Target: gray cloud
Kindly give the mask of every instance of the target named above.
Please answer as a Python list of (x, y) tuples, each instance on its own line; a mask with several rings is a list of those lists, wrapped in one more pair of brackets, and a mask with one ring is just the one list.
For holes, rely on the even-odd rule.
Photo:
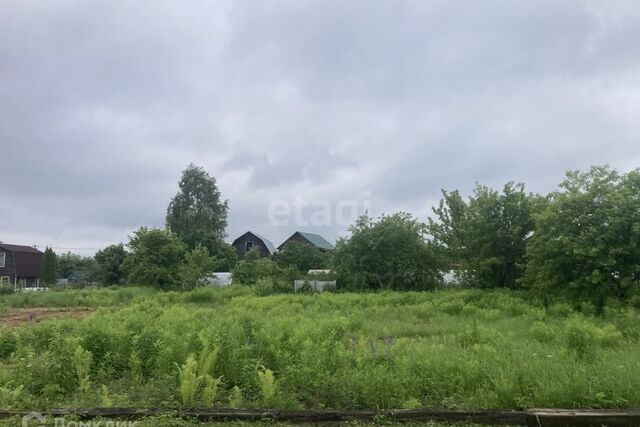
[[(64, 247), (93, 248), (124, 239), (139, 225), (162, 226), (167, 203), (176, 190), (180, 172), (190, 161), (202, 165), (217, 178), (222, 191), (230, 203), (229, 235), (252, 229), (278, 242), (297, 226), (274, 227), (266, 215), (273, 200), (325, 200), (335, 209), (339, 201), (369, 199), (374, 213), (405, 209), (424, 217), (442, 188), (470, 190), (476, 181), (498, 186), (509, 180), (525, 181), (533, 191), (551, 191), (567, 169), (601, 162), (628, 169), (639, 163), (640, 51), (635, 42), (640, 36), (640, 5), (633, 1), (545, 1), (526, 3), (502, 0), (460, 3), (444, 1), (248, 1), (233, 2), (21, 1), (4, 1), (0, 18), (0, 183), (0, 240)], [(333, 238), (344, 232), (344, 226), (334, 224), (307, 228)]]

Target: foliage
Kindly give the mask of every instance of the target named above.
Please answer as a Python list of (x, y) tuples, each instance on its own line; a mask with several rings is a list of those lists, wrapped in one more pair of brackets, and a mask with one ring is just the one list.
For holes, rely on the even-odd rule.
[(131, 237), (128, 245), (130, 252), (125, 261), (124, 268), (128, 276), (128, 283), (154, 287), (165, 290), (180, 288), (180, 266), (184, 263), (185, 248), (182, 242), (172, 233), (166, 230), (141, 227)]
[(338, 240), (334, 256), (334, 265), (339, 278), (339, 286), (353, 290), (377, 289), (410, 290), (431, 289), (441, 282), (438, 263), (431, 244), (424, 240), (425, 226), (414, 219), (408, 213), (397, 213), (389, 216), (381, 216), (376, 221), (367, 216), (362, 216), (349, 229), (352, 236)]
[(228, 202), (222, 200), (215, 178), (209, 175), (203, 168), (191, 164), (183, 171), (179, 186), (179, 191), (172, 199), (167, 209), (166, 222), (167, 228), (182, 240), (188, 249), (193, 250), (199, 245), (205, 247), (212, 256), (223, 258), (225, 230), (227, 223)]
[(527, 255), (529, 259), (526, 275), (526, 283), (541, 295), (564, 295), (576, 301), (588, 301), (594, 304), (598, 313), (602, 315), (607, 298), (626, 298), (637, 290), (640, 277), (640, 170), (621, 175), (608, 167), (593, 167), (586, 171), (568, 172), (558, 191), (551, 194), (549, 202), (543, 210), (535, 216), (536, 229), (528, 248)]
[(258, 376), (260, 388), (260, 392), (262, 400), (264, 406), (269, 407), (273, 406), (276, 400), (277, 388), (273, 371), (262, 366), (258, 371)]
[(329, 268), (331, 255), (330, 251), (324, 251), (309, 243), (292, 241), (287, 243), (277, 252), (273, 255), (273, 259), (280, 267), (288, 267), (292, 266), (302, 272), (306, 272), (312, 269), (325, 269)]
[(124, 264), (127, 254), (123, 244), (113, 244), (97, 252), (94, 257), (98, 267), (97, 279), (104, 285), (112, 285), (124, 283), (126, 277), (124, 269)]
[(211, 345), (205, 335), (200, 334), (199, 338), (202, 345), (202, 349), (198, 360), (192, 353), (188, 356), (186, 362), (181, 366), (176, 365), (178, 369), (179, 388), (182, 404), (186, 406), (191, 406), (195, 403), (198, 393), (202, 394), (202, 401), (208, 406), (213, 404), (218, 394), (218, 389), (221, 383), (221, 378), (214, 379), (212, 375), (213, 369), (218, 357), (218, 348)]
[(42, 269), (41, 278), (44, 284), (53, 284), (56, 282), (57, 260), (57, 256), (50, 247), (47, 247), (44, 252), (43, 266)]
[(180, 267), (179, 275), (182, 285), (182, 289), (190, 290), (206, 285), (206, 278), (213, 273), (220, 262), (209, 255), (208, 251), (205, 247), (198, 245), (198, 246), (186, 254), (184, 263)]
[[(268, 258), (262, 258), (258, 250), (254, 248), (246, 253), (244, 259), (237, 262), (232, 272), (232, 275), (234, 283), (246, 285), (253, 285), (261, 282), (262, 286), (279, 287), (274, 282), (282, 284), (281, 288), (293, 289), (293, 281), (296, 277), (296, 271), (294, 267), (283, 268), (279, 267), (274, 261)], [(271, 281), (269, 285), (264, 282), (265, 278)]]
[(447, 262), (457, 273), (462, 283), (471, 286), (487, 288), (492, 287), (516, 288), (521, 277), (524, 265), (527, 239), (533, 230), (532, 212), (541, 199), (535, 196), (525, 193), (524, 184), (507, 183), (503, 188), (502, 193), (481, 185), (477, 185), (472, 196), (465, 202), (458, 191), (451, 192), (443, 191), (443, 196), (438, 207), (434, 208), (437, 220), (429, 219), (429, 231), (435, 243), (444, 256)]
[(76, 271), (81, 271), (87, 274), (87, 279), (92, 279), (97, 275), (98, 266), (95, 259), (91, 257), (86, 257), (69, 252), (68, 252), (57, 255), (57, 278), (68, 278)]
[[(397, 292), (256, 296), (256, 287), (234, 285), (224, 288), (204, 288), (189, 292), (161, 292), (148, 288), (83, 290), (81, 300), (121, 303), (81, 320), (60, 319), (11, 328), (0, 328), (0, 397), (4, 408), (36, 410), (53, 407), (90, 407), (103, 405), (148, 407), (213, 406), (296, 408), (392, 408), (426, 406), (463, 408), (580, 407), (634, 407), (640, 405), (640, 377), (627, 373), (640, 371), (640, 312), (634, 309), (609, 307), (607, 319), (570, 311), (566, 318), (531, 302), (525, 293), (502, 290), (439, 290), (435, 292)], [(80, 302), (73, 292), (49, 292), (70, 299), (68, 304)]]
[(216, 272), (230, 272), (234, 267), (237, 261), (237, 254), (235, 249), (229, 244), (224, 242), (220, 242), (216, 251), (212, 253), (219, 262), (216, 268)]

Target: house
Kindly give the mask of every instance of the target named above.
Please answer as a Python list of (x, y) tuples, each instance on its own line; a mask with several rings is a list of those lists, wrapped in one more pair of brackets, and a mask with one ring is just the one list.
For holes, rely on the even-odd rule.
[(14, 288), (37, 287), (39, 283), (39, 276), (43, 266), (44, 254), (34, 247), (0, 243), (0, 284), (12, 284)]
[(285, 245), (291, 242), (299, 242), (308, 243), (322, 250), (333, 250), (334, 246), (321, 236), (316, 234), (308, 233), (304, 232), (296, 231), (277, 248), (282, 249)]
[(266, 257), (275, 253), (276, 249), (272, 242), (268, 240), (256, 233), (249, 231), (232, 241), (232, 244), (239, 258), (244, 258), (246, 252), (252, 249), (257, 249), (261, 256), (262, 257)]

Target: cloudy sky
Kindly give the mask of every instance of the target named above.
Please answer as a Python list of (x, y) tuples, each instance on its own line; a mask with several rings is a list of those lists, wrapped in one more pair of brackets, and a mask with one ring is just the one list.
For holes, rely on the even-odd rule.
[[(567, 170), (604, 162), (625, 171), (640, 165), (640, 6), (638, 0), (582, 1), (403, 1), (343, 0), (302, 1), (87, 1), (1, 0), (0, 13), (0, 240), (89, 253), (110, 243), (124, 241), (139, 225), (162, 226), (167, 204), (176, 191), (180, 173), (191, 161), (213, 174), (230, 206), (229, 238), (251, 228), (278, 243), (295, 229), (317, 232), (332, 240), (346, 231), (340, 208), (349, 202), (377, 213), (407, 210), (425, 219), (442, 188), (470, 191), (476, 181), (497, 187), (510, 180), (526, 182), (530, 191), (552, 191)], [(273, 203), (290, 207), (290, 213), (274, 223), (268, 212)], [(329, 207), (330, 220), (313, 220), (311, 215)]]

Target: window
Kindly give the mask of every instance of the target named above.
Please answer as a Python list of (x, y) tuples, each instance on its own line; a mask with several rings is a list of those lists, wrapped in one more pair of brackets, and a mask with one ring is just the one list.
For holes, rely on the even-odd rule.
[(246, 241), (245, 243), (245, 247), (246, 251), (248, 251), (254, 247), (254, 242), (252, 241)]
[(10, 277), (8, 276), (1, 276), (0, 279), (0, 285), (5, 284), (10, 284)]
[(5, 266), (6, 252), (0, 252), (0, 268), (6, 267)]

